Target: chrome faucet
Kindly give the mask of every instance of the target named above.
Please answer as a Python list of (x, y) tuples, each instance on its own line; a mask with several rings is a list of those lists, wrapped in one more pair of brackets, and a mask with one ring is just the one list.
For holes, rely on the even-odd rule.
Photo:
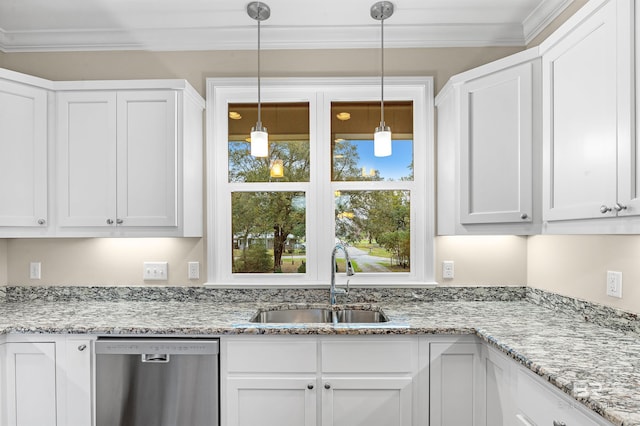
[(349, 280), (347, 280), (347, 288), (336, 288), (335, 283), (335, 276), (337, 267), (336, 260), (336, 254), (338, 250), (342, 250), (345, 255), (345, 260), (346, 276), (353, 276), (354, 272), (349, 255), (346, 248), (341, 244), (336, 244), (332, 251), (331, 260), (331, 273), (330, 296), (330, 303), (332, 306), (336, 304), (336, 294), (348, 294), (349, 290)]

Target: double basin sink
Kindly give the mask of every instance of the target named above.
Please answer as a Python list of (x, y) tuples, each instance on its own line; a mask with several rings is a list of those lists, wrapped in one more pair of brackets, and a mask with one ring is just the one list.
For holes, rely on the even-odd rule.
[(361, 324), (384, 323), (389, 321), (388, 317), (379, 309), (375, 308), (370, 309), (349, 307), (327, 307), (278, 307), (271, 309), (259, 309), (249, 322), (256, 323), (282, 323), (286, 324), (299, 323), (316, 323), (339, 324)]

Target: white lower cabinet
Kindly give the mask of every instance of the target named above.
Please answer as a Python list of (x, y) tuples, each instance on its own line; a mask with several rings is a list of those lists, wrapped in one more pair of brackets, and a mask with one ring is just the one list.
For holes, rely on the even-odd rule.
[(483, 364), (484, 354), (484, 345), (476, 340), (474, 336), (449, 336), (429, 338), (429, 386), (430, 426), (485, 426), (485, 395), (483, 391), (485, 380), (485, 372)]
[(62, 336), (53, 336), (9, 335), (4, 344), (0, 344), (0, 413), (0, 426), (47, 426), (51, 425), (78, 426), (92, 425), (92, 401), (91, 338), (80, 339)]
[(245, 337), (235, 336), (221, 339), (222, 424), (228, 426), (270, 425), (375, 426), (410, 426), (419, 423), (413, 422), (418, 370), (418, 337), (339, 337), (275, 336)]

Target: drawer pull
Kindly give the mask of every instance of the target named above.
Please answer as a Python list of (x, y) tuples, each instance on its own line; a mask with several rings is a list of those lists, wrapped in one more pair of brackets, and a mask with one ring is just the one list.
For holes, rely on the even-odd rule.
[(85, 350), (87, 346), (86, 344), (83, 344), (79, 345), (77, 349), (79, 350), (77, 351), (81, 351), (81, 352)]

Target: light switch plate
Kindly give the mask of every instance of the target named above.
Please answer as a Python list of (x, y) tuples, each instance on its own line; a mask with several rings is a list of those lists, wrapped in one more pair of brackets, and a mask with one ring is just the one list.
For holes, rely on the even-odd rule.
[(144, 262), (143, 267), (143, 280), (156, 280), (163, 281), (168, 280), (168, 262)]

